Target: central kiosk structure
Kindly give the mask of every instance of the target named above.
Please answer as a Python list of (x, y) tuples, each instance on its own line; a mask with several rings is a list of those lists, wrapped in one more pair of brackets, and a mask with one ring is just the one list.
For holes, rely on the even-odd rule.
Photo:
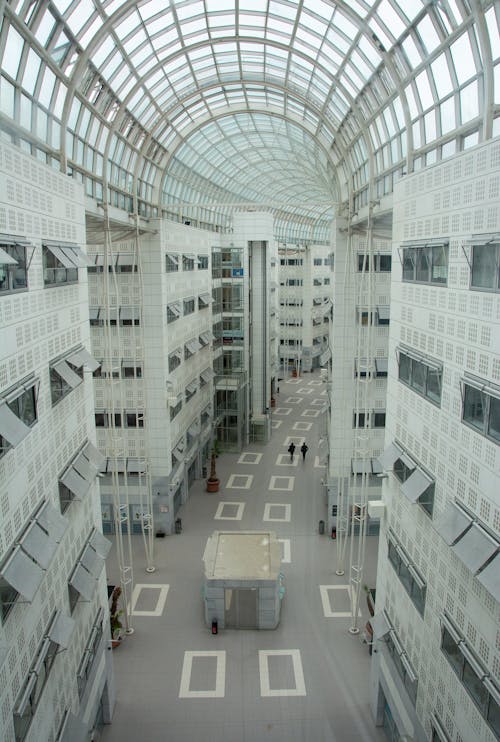
[(281, 565), (281, 547), (274, 532), (268, 531), (216, 531), (208, 538), (203, 558), (205, 569), (204, 595), (205, 609), (205, 619), (208, 626), (223, 628), (274, 629), (279, 625), (281, 601), (284, 594), (283, 575), (280, 571)]

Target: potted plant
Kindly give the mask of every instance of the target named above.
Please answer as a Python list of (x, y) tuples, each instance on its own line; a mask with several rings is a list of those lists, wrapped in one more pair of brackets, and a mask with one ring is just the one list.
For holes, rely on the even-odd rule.
[(218, 441), (214, 440), (211, 453), (210, 464), (210, 473), (208, 478), (206, 481), (206, 492), (219, 492), (220, 480), (217, 475), (216, 470), (216, 459), (218, 455)]
[(123, 625), (120, 618), (124, 611), (118, 608), (118, 601), (121, 595), (122, 590), (120, 586), (115, 586), (111, 595), (110, 616), (110, 625), (112, 646), (113, 648), (119, 646), (123, 638)]

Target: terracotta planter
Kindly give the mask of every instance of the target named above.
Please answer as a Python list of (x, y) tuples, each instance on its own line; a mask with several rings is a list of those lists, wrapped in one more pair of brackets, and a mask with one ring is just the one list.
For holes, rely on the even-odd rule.
[(206, 484), (206, 491), (211, 493), (219, 491), (220, 481), (219, 479), (207, 479)]

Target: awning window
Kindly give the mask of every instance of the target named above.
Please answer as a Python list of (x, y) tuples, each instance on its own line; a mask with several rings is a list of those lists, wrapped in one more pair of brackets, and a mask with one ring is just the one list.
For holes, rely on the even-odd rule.
[(196, 437), (199, 433), (199, 423), (195, 422), (187, 429), (187, 433), (192, 437)]
[(27, 436), (30, 431), (30, 427), (28, 426), (13, 412), (5, 401), (0, 401), (0, 435), (8, 441), (13, 446), (17, 445)]
[(192, 339), (187, 342), (186, 341), (185, 347), (191, 355), (193, 354), (202, 347), (198, 339), (199, 338), (192, 338)]
[(20, 544), (23, 550), (37, 562), (42, 568), (47, 569), (57, 548), (57, 543), (49, 537), (45, 530), (35, 521), (33, 521), (23, 535)]
[(126, 470), (126, 460), (123, 458), (113, 459), (115, 458), (109, 458), (107, 468), (107, 473), (113, 473), (115, 472), (119, 474), (123, 474)]
[(48, 633), (48, 638), (62, 648), (65, 649), (70, 645), (70, 640), (76, 624), (75, 620), (59, 611), (58, 611), (53, 621)]
[(444, 510), (433, 522), (434, 528), (442, 537), (449, 546), (455, 543), (470, 527), (472, 523), (472, 519), (454, 503), (449, 503)]
[(470, 570), (474, 574), (497, 552), (499, 547), (498, 543), (485, 532), (477, 523), (473, 523), (471, 528), (451, 547), (457, 555)]
[(42, 507), (36, 517), (37, 522), (44, 528), (52, 539), (57, 542), (60, 542), (69, 525), (67, 519), (62, 515), (47, 501)]
[(60, 377), (73, 389), (83, 382), (82, 381), (81, 377), (72, 370), (69, 365), (66, 359), (64, 359), (55, 364), (53, 368)]
[(88, 730), (87, 726), (69, 711), (67, 711), (58, 739), (58, 742), (87, 742), (88, 738)]
[(320, 365), (326, 365), (329, 361), (331, 358), (331, 351), (328, 347), (328, 349), (322, 352), (319, 357), (319, 361)]
[(98, 578), (104, 565), (104, 559), (98, 555), (96, 551), (88, 544), (81, 557), (80, 562), (90, 574), (97, 578)]
[(372, 474), (372, 467), (370, 459), (352, 459), (351, 465), (352, 467), (352, 472), (354, 475), (363, 474)]
[(381, 639), (391, 631), (392, 627), (387, 616), (384, 611), (379, 612), (369, 619), (373, 630), (373, 635), (374, 639)]
[(77, 245), (67, 245), (59, 243), (55, 243), (44, 241), (43, 243), (43, 247), (47, 248), (54, 256), (65, 268), (86, 267), (94, 265), (94, 263)]
[(401, 448), (394, 443), (391, 443), (384, 451), (382, 455), (378, 458), (382, 471), (392, 469), (393, 466), (396, 460), (400, 458), (403, 454)]
[(210, 293), (206, 293), (200, 294), (198, 298), (199, 299), (199, 303), (203, 306), (208, 306), (210, 302), (211, 298)]
[(492, 560), (476, 577), (497, 602), (500, 602), (500, 554), (497, 554)]
[(91, 442), (87, 442), (82, 452), (85, 457), (89, 460), (97, 472), (101, 470), (105, 462), (105, 457)]
[(71, 465), (64, 473), (60, 480), (77, 498), (82, 499), (88, 491), (91, 485), (92, 481), (103, 466), (105, 459), (95, 447), (89, 441), (80, 453), (76, 456)]
[(181, 314), (181, 308), (180, 301), (177, 301), (167, 305), (168, 312), (169, 311), (170, 312), (178, 318)]
[(201, 341), (202, 346), (205, 346), (210, 343), (213, 337), (211, 331), (206, 331), (202, 333), (201, 333), (199, 337), (200, 343)]
[(379, 319), (384, 321), (385, 320), (389, 320), (390, 318), (390, 307), (388, 306), (377, 306), (377, 311)]
[(401, 490), (410, 502), (415, 503), (418, 499), (433, 482), (421, 469), (416, 468), (407, 480), (402, 485)]
[(3, 265), (17, 265), (17, 261), (10, 255), (1, 248), (0, 249), (0, 264)]
[(181, 349), (180, 347), (171, 352), (171, 357), (176, 357), (180, 360), (182, 360), (182, 348)]
[(214, 376), (214, 373), (212, 368), (207, 368), (202, 371), (200, 375), (204, 382), (208, 383)]
[(183, 395), (182, 393), (178, 393), (178, 394), (174, 396), (170, 396), (168, 399), (169, 405), (174, 408), (182, 401)]
[(117, 255), (116, 266), (133, 266), (137, 264), (136, 256), (132, 253), (120, 253)]
[(43, 578), (44, 572), (18, 545), (2, 568), (2, 575), (9, 584), (29, 602), (33, 600)]
[(192, 380), (186, 387), (186, 392), (190, 394), (193, 394), (198, 388), (198, 384), (197, 380)]
[(120, 309), (120, 321), (132, 321), (136, 322), (140, 321), (140, 311), (138, 306), (121, 306)]
[(372, 468), (372, 473), (376, 475), (377, 474), (381, 474), (383, 471), (382, 467), (380, 463), (379, 459), (374, 458), (371, 460)]
[(104, 537), (102, 533), (98, 530), (94, 530), (89, 539), (89, 543), (97, 553), (102, 559), (106, 559), (108, 555), (112, 545), (110, 541)]
[(127, 473), (140, 474), (144, 474), (146, 470), (145, 462), (137, 458), (129, 458), (127, 461)]
[(90, 308), (89, 306), (89, 319), (95, 321), (99, 319), (100, 311), (100, 307), (95, 307), (91, 306)]
[(89, 371), (93, 372), (98, 369), (100, 365), (86, 349), (82, 348), (72, 353), (68, 356), (66, 360), (70, 362), (74, 367), (79, 368), (83, 366), (87, 367)]
[(387, 374), (388, 370), (388, 358), (376, 358), (375, 361), (376, 371), (379, 375), (379, 373), (383, 373)]
[(90, 483), (85, 479), (71, 466), (62, 476), (60, 480), (73, 494), (78, 499), (83, 499), (87, 493), (90, 487)]
[(366, 358), (361, 358), (359, 359), (355, 359), (355, 369), (356, 373), (362, 374), (366, 375), (367, 372), (374, 369), (374, 366), (372, 361)]
[(88, 572), (82, 564), (78, 563), (70, 578), (69, 583), (86, 601), (91, 601), (93, 597), (96, 584), (96, 578)]

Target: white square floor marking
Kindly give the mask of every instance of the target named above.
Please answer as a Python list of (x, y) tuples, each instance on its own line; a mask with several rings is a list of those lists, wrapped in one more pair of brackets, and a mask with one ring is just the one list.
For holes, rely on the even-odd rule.
[(275, 464), (278, 466), (297, 466), (299, 458), (296, 450), (293, 461), (291, 461), (289, 453), (279, 454), (276, 460)]
[[(259, 650), (259, 662), (260, 688), (261, 696), (266, 697), (293, 696), (306, 696), (305, 684), (301, 659), (300, 650), (294, 649), (292, 650)], [(289, 688), (270, 688), (269, 659), (273, 657), (289, 657), (292, 663), (295, 685), (295, 687)]]
[(325, 400), (319, 399), (312, 399), (314, 400), (310, 400), (310, 404), (314, 406), (324, 406), (325, 404)]
[(255, 465), (259, 464), (263, 455), (262, 453), (250, 452), (243, 452), (240, 456), (237, 462), (239, 464), (246, 464)]
[(271, 427), (274, 429), (276, 429), (280, 427), (282, 425), (283, 421), (279, 420), (273, 420), (271, 423)]
[[(327, 618), (333, 617), (346, 618), (352, 616), (352, 591), (350, 585), (319, 585), (324, 615)], [(347, 594), (347, 601), (351, 609), (347, 611), (332, 611), (332, 600), (335, 604), (335, 598), (329, 595), (329, 591), (345, 591)], [(343, 596), (343, 602), (346, 603), (346, 596)], [(358, 610), (358, 617), (362, 615), (360, 610)], [(338, 601), (342, 600), (342, 595)]]
[(310, 417), (318, 417), (320, 413), (320, 410), (305, 409), (301, 414), (301, 416)]
[[(220, 502), (217, 509), (214, 519), (225, 520), (241, 520), (243, 516), (243, 512), (245, 507), (245, 502)], [(236, 507), (235, 515), (224, 515), (224, 510), (225, 508), (232, 512)]]
[[(136, 583), (133, 590), (131, 602), (131, 614), (137, 616), (158, 616), (162, 615), (164, 608), (169, 588), (169, 584), (144, 584)], [(149, 589), (158, 591), (158, 595), (156, 605), (153, 610), (136, 610), (135, 607), (143, 590), (145, 591)]]
[[(263, 521), (274, 522), (290, 522), (291, 518), (291, 504), (287, 503), (266, 503), (264, 510)], [(279, 514), (281, 510), (283, 517), (276, 517), (276, 512)]]
[(285, 491), (293, 491), (294, 485), (294, 481), (295, 477), (277, 476), (271, 476), (270, 482), (268, 490)]
[[(223, 698), (225, 695), (226, 653), (225, 651), (185, 651), (179, 692), (179, 698)], [(216, 670), (214, 680), (214, 690), (190, 690), (193, 661), (197, 658), (208, 658), (216, 657)]]
[(306, 422), (302, 422), (298, 421), (300, 422), (295, 422), (292, 427), (293, 430), (304, 431), (308, 431), (312, 429), (313, 423)]
[(284, 401), (289, 404), (298, 404), (303, 401), (301, 400), (304, 398), (298, 397), (289, 397), (284, 400)]
[(250, 489), (253, 479), (253, 475), (232, 474), (229, 479), (226, 485), (226, 489)]
[(274, 415), (279, 415), (283, 416), (291, 414), (292, 408), (278, 407), (277, 407), (274, 411)]
[(292, 441), (295, 445), (296, 449), (301, 447), (300, 446), (304, 440), (304, 436), (287, 436), (282, 444), (288, 448), (288, 447)]
[(298, 390), (296, 390), (300, 393), (309, 395), (313, 393), (313, 390), (311, 389), (303, 388)]

